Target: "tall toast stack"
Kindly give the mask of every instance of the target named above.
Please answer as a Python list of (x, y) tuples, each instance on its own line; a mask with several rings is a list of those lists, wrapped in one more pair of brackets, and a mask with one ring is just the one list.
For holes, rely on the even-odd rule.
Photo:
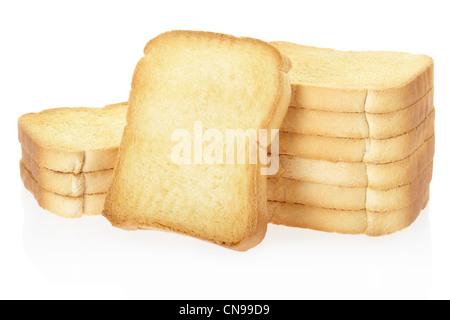
[(363, 233), (374, 236), (388, 234), (404, 228), (411, 224), (428, 202), (433, 165), (434, 141), (433, 60), (427, 56), (393, 52), (346, 52), (304, 46), (286, 42), (273, 42), (274, 46), (290, 57), (293, 65), (290, 75), (293, 94), (290, 107), (280, 130), (280, 169), (277, 175), (269, 178), (268, 189), (269, 206), (273, 223), (333, 232), (358, 234)]
[(61, 108), (45, 110), (39, 113), (32, 113), (21, 116), (18, 121), (19, 139), (22, 149), (22, 158), (20, 162), (20, 169), (21, 177), (26, 188), (34, 195), (40, 206), (49, 211), (62, 217), (75, 218), (84, 214), (91, 215), (101, 214), (108, 189), (110, 184), (120, 142), (126, 120), (127, 103), (120, 103), (100, 108)]

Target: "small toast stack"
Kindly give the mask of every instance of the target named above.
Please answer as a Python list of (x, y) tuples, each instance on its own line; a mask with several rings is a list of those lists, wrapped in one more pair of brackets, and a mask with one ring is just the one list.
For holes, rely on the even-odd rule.
[(18, 121), (19, 139), (22, 149), (22, 158), (20, 162), (20, 169), (21, 177), (25, 186), (34, 196), (41, 207), (53, 213), (64, 217), (73, 218), (79, 217), (84, 214), (91, 215), (101, 214), (106, 196), (107, 191), (110, 184), (119, 146), (126, 120), (127, 103), (120, 103), (100, 108), (63, 108), (46, 110), (39, 113), (32, 113), (21, 116)]
[(269, 178), (268, 199), (273, 223), (333, 232), (358, 234), (363, 233), (374, 236), (391, 233), (409, 226), (427, 204), (429, 197), (429, 185), (432, 178), (434, 147), (433, 60), (427, 56), (393, 52), (346, 52), (310, 47), (284, 42), (273, 42), (274, 46), (290, 57), (293, 65), (290, 75), (293, 93), (290, 107), (280, 130), (280, 169), (277, 176)]

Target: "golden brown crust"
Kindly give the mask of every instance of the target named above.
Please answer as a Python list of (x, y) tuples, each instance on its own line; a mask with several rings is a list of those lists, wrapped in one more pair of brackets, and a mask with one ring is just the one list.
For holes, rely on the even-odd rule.
[(415, 151), (426, 141), (434, 135), (435, 129), (435, 111), (434, 109), (421, 124), (413, 130), (405, 134), (389, 139), (370, 139), (363, 158), (363, 161), (367, 163), (386, 163), (404, 159), (410, 155)]
[(347, 187), (367, 187), (375, 189), (388, 189), (411, 183), (425, 168), (433, 159), (435, 150), (435, 136), (433, 135), (412, 154), (406, 158), (398, 161), (382, 164), (374, 164), (358, 162), (333, 162), (324, 160), (308, 159), (287, 155), (281, 155), (279, 163), (280, 167), (277, 176), (279, 177), (309, 182)]
[(320, 207), (341, 210), (364, 210), (380, 212), (390, 211), (403, 208), (408, 206), (412, 203), (419, 199), (431, 182), (433, 169), (432, 161), (411, 183), (393, 188), (382, 190), (363, 187), (345, 187), (306, 182), (296, 180), (281, 178), (270, 178), (268, 182), (268, 200), (272, 201), (301, 204), (314, 207)]
[[(341, 83), (336, 79), (337, 83), (320, 84), (322, 83), (310, 83), (301, 77), (298, 78), (293, 76), (292, 87), (293, 92), (292, 96), (291, 105), (296, 107), (310, 109), (337, 112), (357, 112), (380, 113), (388, 113), (403, 109), (415, 103), (421, 98), (433, 87), (434, 79), (434, 63), (432, 58), (422, 55), (415, 55), (417, 57), (421, 57), (421, 65), (414, 68), (421, 68), (417, 70), (412, 70), (413, 77), (407, 80), (405, 79), (398, 84), (388, 87), (382, 84), (367, 85), (359, 87), (355, 85), (348, 85)], [(305, 61), (299, 61), (301, 55), (297, 57), (297, 53), (304, 52), (320, 52), (324, 54), (328, 54), (327, 58), (336, 57), (343, 54), (351, 59), (352, 55), (365, 54), (380, 54), (381, 56), (394, 54), (389, 52), (369, 52), (365, 53), (361, 52), (344, 52), (326, 48), (322, 48), (310, 47), (287, 42), (270, 42), (283, 52), (288, 54), (293, 61), (294, 65), (301, 66)], [(340, 66), (336, 66), (336, 70), (340, 70)], [(413, 55), (405, 54), (409, 56)]]
[(356, 139), (325, 137), (321, 136), (303, 135), (289, 132), (280, 132), (280, 154), (285, 155), (297, 156), (302, 158), (324, 160), (335, 162), (361, 162), (383, 164), (403, 160), (416, 151), (423, 143), (434, 135), (435, 121), (435, 112), (434, 109), (429, 115), (419, 126), (405, 134), (386, 139)]
[(387, 113), (403, 109), (414, 104), (424, 96), (433, 88), (434, 80), (434, 64), (432, 59), (430, 58), (430, 64), (428, 65), (410, 82), (407, 85), (386, 90), (368, 90), (367, 98), (365, 104), (365, 111), (369, 113)]
[(387, 139), (404, 134), (416, 128), (433, 110), (434, 91), (432, 88), (427, 94), (416, 103), (407, 108), (389, 113), (369, 113), (347, 112), (333, 112), (300, 108), (290, 107), (281, 127), (280, 131), (296, 133), (307, 135), (360, 139), (364, 138)]
[(269, 201), (269, 212), (272, 216), (271, 223), (284, 226), (303, 228), (327, 232), (347, 234), (363, 234), (367, 226), (366, 214), (364, 210), (357, 211), (329, 209), (317, 207), (308, 206), (300, 204), (290, 204), (286, 203)]
[(385, 212), (381, 213), (377, 212), (367, 212), (367, 216), (368, 226), (365, 231), (365, 234), (369, 236), (381, 236), (391, 234), (406, 228), (412, 224), (426, 207), (429, 201), (430, 197), (429, 187), (428, 187), (422, 199), (415, 202), (409, 207), (393, 211)]
[[(50, 114), (60, 113), (62, 114), (66, 111), (70, 112), (72, 116), (78, 112), (84, 113), (88, 110), (93, 113), (97, 112), (100, 117), (106, 113), (114, 115), (117, 113), (121, 117), (126, 111), (128, 103), (124, 102), (106, 106), (103, 108), (58, 108), (45, 110), (37, 114), (26, 114), (21, 116), (18, 120), (18, 133), (19, 141), (30, 157), (42, 167), (55, 171), (76, 173), (98, 171), (114, 168), (118, 150), (118, 145), (111, 145), (110, 141), (102, 149), (90, 149), (87, 145), (85, 150), (71, 150), (62, 148), (50, 147), (50, 141), (41, 144), (32, 138), (32, 134), (28, 132), (27, 119), (36, 118)], [(120, 135), (124, 127), (118, 129), (116, 135)], [(43, 125), (41, 130), (45, 130), (45, 125)], [(59, 133), (64, 135), (64, 132)]]
[(48, 168), (55, 171), (68, 172), (73, 172), (77, 173), (81, 172), (84, 161), (84, 156), (83, 152), (69, 152), (41, 146), (34, 141), (27, 133), (23, 127), (19, 124), (18, 128), (19, 132), (19, 141), (28, 154), (32, 157), (32, 159), (41, 164), (41, 166)]
[(368, 187), (372, 189), (388, 189), (402, 185), (408, 184), (414, 180), (433, 160), (435, 152), (435, 135), (434, 135), (426, 141), (417, 151), (407, 158), (399, 161), (383, 164), (366, 164), (366, 169), (368, 180)]
[(40, 166), (50, 170), (69, 173), (75, 173), (99, 171), (114, 168), (115, 162), (117, 157), (118, 147), (99, 150), (90, 150), (82, 152), (70, 152), (42, 146), (31, 139), (24, 129), (19, 126), (19, 140), (23, 147), (33, 160), (40, 164)]
[(410, 226), (416, 219), (422, 210), (426, 207), (429, 200), (429, 189), (428, 187), (423, 196), (409, 206), (404, 208), (382, 213), (362, 210), (358, 211), (339, 210), (314, 207), (307, 206), (299, 204), (291, 204), (276, 202), (269, 202), (269, 213), (271, 216), (271, 223), (275, 224), (321, 231), (346, 234), (365, 234), (369, 236), (381, 236), (394, 233)]
[(366, 97), (366, 89), (347, 89), (323, 87), (319, 87), (307, 84), (291, 84), (292, 90), (291, 106), (300, 108), (336, 112), (356, 112), (360, 113), (364, 112), (364, 105)]
[[(134, 217), (126, 217), (120, 214), (114, 213), (115, 208), (107, 209), (108, 202), (105, 203), (105, 208), (102, 213), (110, 222), (115, 227), (130, 231), (137, 230), (157, 230), (176, 233), (196, 238), (200, 240), (205, 240), (226, 248), (238, 251), (245, 251), (259, 244), (264, 239), (269, 221), (267, 206), (266, 190), (267, 180), (265, 176), (264, 176), (258, 174), (253, 176), (260, 181), (255, 184), (255, 188), (253, 191), (253, 195), (257, 200), (255, 209), (259, 213), (254, 223), (253, 231), (245, 238), (241, 242), (231, 243), (223, 242), (213, 238), (209, 239), (198, 233), (190, 232), (152, 221), (143, 222), (143, 220), (132, 218)], [(256, 166), (253, 166), (253, 170), (255, 170)]]
[(33, 178), (30, 171), (26, 169), (22, 162), (20, 162), (20, 172), (22, 180), (26, 189), (30, 191), (38, 202), (39, 206), (48, 211), (61, 217), (68, 218), (80, 218), (83, 214), (90, 215), (99, 215), (101, 213), (106, 196), (106, 194), (99, 194), (87, 195), (79, 197), (71, 197), (59, 195), (42, 189)]
[(108, 169), (100, 171), (84, 172), (78, 174), (72, 173), (66, 173), (50, 170), (39, 166), (28, 154), (22, 147), (22, 162), (26, 168), (30, 171), (33, 178), (41, 188), (50, 192), (64, 196), (77, 197), (90, 194), (95, 194), (106, 193), (111, 182), (113, 169)]

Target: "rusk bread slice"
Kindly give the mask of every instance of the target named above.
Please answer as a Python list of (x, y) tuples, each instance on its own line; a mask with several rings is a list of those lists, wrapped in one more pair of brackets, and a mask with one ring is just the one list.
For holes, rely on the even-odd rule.
[(388, 113), (379, 113), (335, 112), (290, 107), (282, 125), (280, 131), (292, 132), (307, 135), (314, 135), (331, 137), (352, 138), (363, 138), (386, 139), (404, 134), (416, 128), (432, 111), (434, 107), (433, 103), (434, 91), (432, 88), (427, 94), (416, 103), (408, 107), (401, 110)]
[(39, 206), (48, 211), (59, 216), (67, 218), (78, 218), (83, 215), (97, 215), (101, 214), (106, 196), (107, 193), (86, 195), (78, 197), (69, 197), (50, 192), (41, 188), (32, 176), (31, 172), (27, 170), (21, 160), (20, 165), (20, 172), (22, 180), (26, 189), (30, 191), (38, 202)]
[(328, 209), (297, 204), (292, 204), (269, 201), (268, 205), (269, 213), (271, 216), (271, 223), (293, 227), (305, 228), (328, 232), (333, 232), (347, 234), (365, 234), (369, 236), (380, 236), (390, 234), (401, 230), (411, 225), (416, 219), (422, 210), (427, 206), (429, 199), (429, 187), (427, 187), (425, 193), (416, 201), (407, 207), (382, 213), (362, 210), (356, 211)]
[(406, 158), (419, 148), (423, 143), (434, 135), (435, 112), (433, 108), (432, 113), (417, 127), (405, 134), (395, 137), (387, 139), (355, 139), (305, 135), (287, 132), (280, 132), (280, 154), (296, 156), (309, 159), (325, 160), (335, 162), (343, 161), (348, 162), (385, 163), (398, 161)]
[(421, 99), (433, 86), (433, 59), (428, 56), (397, 52), (375, 52), (339, 51), (330, 49), (310, 47), (287, 42), (272, 42), (278, 49), (291, 58), (292, 66), (290, 73), (292, 90), (293, 90), (291, 105), (300, 108), (339, 112), (389, 113), (409, 107)]
[(42, 189), (60, 195), (72, 197), (79, 197), (85, 195), (107, 193), (110, 184), (112, 180), (113, 169), (108, 169), (99, 171), (87, 172), (83, 172), (78, 174), (53, 171), (39, 166), (22, 147), (22, 162), (31, 174), (33, 178)]
[(409, 184), (385, 190), (366, 188), (355, 188), (327, 185), (282, 178), (268, 178), (268, 200), (272, 201), (303, 204), (309, 206), (345, 210), (364, 210), (380, 212), (390, 211), (403, 208), (408, 206), (419, 198), (431, 182), (433, 169), (433, 163), (431, 162), (420, 175)]
[(316, 183), (334, 185), (346, 187), (367, 187), (375, 189), (388, 189), (411, 183), (425, 168), (433, 159), (435, 151), (435, 136), (433, 135), (413, 153), (405, 159), (393, 162), (381, 164), (377, 164), (358, 162), (334, 162), (323, 160), (307, 159), (294, 156), (284, 155), (279, 156), (279, 170), (277, 176), (284, 178)]
[(195, 237), (237, 250), (246, 250), (258, 244), (264, 237), (267, 225), (266, 177), (260, 174), (260, 164), (195, 164), (197, 158), (178, 163), (171, 157), (178, 140), (172, 140), (174, 131), (193, 134), (195, 122), (201, 122), (203, 130), (214, 129), (223, 134), (225, 129), (278, 129), (288, 109), (291, 92), (288, 74), (290, 63), (275, 47), (258, 40), (205, 32), (183, 31), (172, 31), (161, 35), (150, 41), (144, 49), (145, 56), (136, 65), (129, 100), (128, 119), (121, 145), (117, 164), (103, 214), (115, 226), (127, 229), (157, 229), (175, 232)]
[(26, 151), (38, 165), (54, 171), (75, 173), (97, 171), (114, 168), (118, 150), (126, 120), (127, 103), (120, 103), (100, 108), (61, 108), (45, 110), (39, 113), (33, 113), (22, 115), (18, 121), (19, 140)]

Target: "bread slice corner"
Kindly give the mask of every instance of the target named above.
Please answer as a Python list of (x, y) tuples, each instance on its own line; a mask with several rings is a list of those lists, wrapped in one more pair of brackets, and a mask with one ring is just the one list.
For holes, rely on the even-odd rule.
[(49, 109), (36, 113), (23, 114), (18, 120), (18, 126), (19, 140), (23, 147), (33, 160), (41, 166), (54, 171), (80, 173), (114, 168), (120, 142), (126, 121), (127, 103), (119, 103), (100, 108), (63, 108)]
[(276, 47), (291, 58), (293, 68), (290, 73), (293, 91), (291, 104), (295, 107), (338, 112), (353, 112), (388, 113), (403, 109), (417, 102), (433, 87), (434, 79), (434, 61), (430, 56), (398, 52), (376, 51), (340, 51), (331, 49), (306, 46), (288, 42), (270, 42)]

